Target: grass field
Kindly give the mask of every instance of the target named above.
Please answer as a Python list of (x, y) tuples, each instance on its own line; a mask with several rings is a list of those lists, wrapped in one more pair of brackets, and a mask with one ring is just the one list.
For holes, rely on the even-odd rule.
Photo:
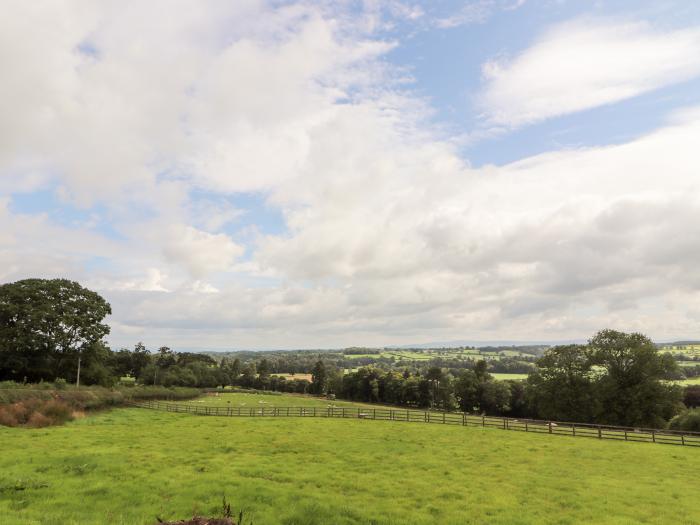
[(490, 373), (496, 380), (524, 380), (528, 378), (528, 374), (509, 373)]
[(34, 430), (0, 427), (0, 525), (155, 524), (156, 517), (175, 518), (217, 513), (224, 493), (234, 507), (246, 509), (255, 524), (320, 524), (481, 523), (510, 524), (541, 523), (700, 523), (700, 508), (694, 486), (700, 467), (700, 452), (696, 449), (648, 444), (622, 443), (505, 432), (500, 430), (372, 421), (320, 419), (250, 419), (202, 417), (132, 408), (114, 410), (72, 422), (65, 426)]
[(291, 381), (295, 380), (306, 380), (310, 382), (312, 381), (312, 374), (308, 373), (284, 374), (286, 373), (273, 373), (272, 376), (283, 377), (287, 380)]
[(285, 395), (273, 395), (249, 393), (222, 393), (218, 395), (211, 394), (200, 398), (194, 401), (187, 402), (194, 405), (201, 404), (205, 406), (225, 406), (240, 407), (278, 407), (282, 406), (287, 407), (326, 407), (330, 406), (341, 407), (372, 406), (378, 406), (339, 400), (328, 400), (324, 398), (314, 397), (307, 395), (283, 394)]

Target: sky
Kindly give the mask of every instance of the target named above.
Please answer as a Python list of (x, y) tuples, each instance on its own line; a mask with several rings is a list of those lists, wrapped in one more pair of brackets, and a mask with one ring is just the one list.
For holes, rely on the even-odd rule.
[(400, 1), (157, 0), (151, 1), (7, 0), (0, 10), (0, 283), (33, 277), (73, 279), (101, 294), (112, 305), (110, 345), (208, 349), (328, 348), (395, 345), (439, 341), (541, 341), (584, 340), (603, 328), (642, 332), (659, 341), (700, 338), (700, 3), (684, 1), (582, 1), (550, 0)]

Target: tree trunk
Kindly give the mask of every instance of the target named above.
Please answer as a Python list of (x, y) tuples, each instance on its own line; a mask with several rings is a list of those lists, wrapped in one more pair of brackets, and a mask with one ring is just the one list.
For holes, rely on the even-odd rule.
[(77, 373), (76, 384), (76, 388), (79, 388), (80, 384), (80, 380), (81, 362), (81, 355), (79, 352), (78, 360)]

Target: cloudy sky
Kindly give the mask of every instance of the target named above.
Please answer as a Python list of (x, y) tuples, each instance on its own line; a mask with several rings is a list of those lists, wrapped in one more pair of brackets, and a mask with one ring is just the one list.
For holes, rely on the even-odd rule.
[(68, 277), (100, 292), (113, 306), (111, 345), (186, 348), (300, 348), (382, 345), (455, 340), (561, 340), (586, 338), (602, 327), (641, 331), (659, 340), (700, 337), (700, 2), (505, 0), (447, 1), (263, 1), (257, 0), (69, 1), (5, 0), (0, 10), (0, 283), (31, 277)]

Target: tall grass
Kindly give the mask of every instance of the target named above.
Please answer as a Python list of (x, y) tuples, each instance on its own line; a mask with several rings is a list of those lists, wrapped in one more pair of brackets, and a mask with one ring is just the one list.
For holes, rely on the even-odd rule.
[(0, 425), (9, 426), (19, 426), (40, 427), (63, 423), (74, 418), (76, 413), (125, 405), (134, 400), (146, 400), (155, 399), (178, 400), (191, 399), (201, 394), (200, 390), (192, 388), (170, 388), (155, 386), (145, 386), (110, 389), (102, 387), (81, 387), (80, 389), (62, 384), (54, 385), (47, 383), (27, 385), (3, 381), (0, 385)]

